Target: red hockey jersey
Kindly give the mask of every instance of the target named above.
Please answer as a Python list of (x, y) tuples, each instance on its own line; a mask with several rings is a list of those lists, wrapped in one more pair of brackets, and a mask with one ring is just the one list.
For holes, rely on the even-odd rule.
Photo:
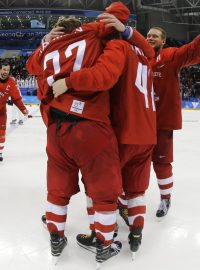
[(21, 94), (19, 89), (15, 81), (12, 77), (8, 77), (5, 81), (0, 80), (0, 110), (5, 108), (6, 106), (6, 102), (9, 97), (11, 97), (11, 98), (14, 103), (21, 111), (22, 113), (25, 109), (26, 111), (26, 108), (23, 103), (22, 100)]
[(107, 43), (103, 53), (92, 68), (84, 68), (81, 70), (70, 74), (66, 81), (67, 86), (79, 91), (83, 89), (93, 91), (93, 93), (98, 90), (106, 90), (114, 87), (111, 91), (111, 121), (116, 133), (119, 142), (125, 144), (156, 144), (156, 115), (155, 111), (153, 87), (152, 88), (153, 75), (149, 63), (140, 50), (136, 47), (134, 48), (125, 41), (119, 40), (114, 40)]
[(179, 48), (170, 48), (162, 49), (159, 55), (150, 61), (154, 74), (154, 87), (156, 95), (155, 95), (157, 115), (157, 128), (161, 130), (176, 130), (182, 128), (181, 101), (180, 91), (179, 84), (179, 73), (181, 68), (187, 66), (195, 64), (200, 62), (200, 35), (198, 35), (192, 42), (183, 46)]

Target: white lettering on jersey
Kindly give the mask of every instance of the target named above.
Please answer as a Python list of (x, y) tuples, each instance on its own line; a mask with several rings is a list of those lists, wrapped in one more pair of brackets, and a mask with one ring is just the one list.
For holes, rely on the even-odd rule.
[(80, 70), (82, 63), (85, 51), (86, 45), (86, 41), (84, 40), (80, 40), (82, 41), (79, 41), (69, 45), (65, 52), (65, 55), (67, 58), (71, 56), (72, 54), (72, 50), (77, 47), (78, 47), (77, 54), (76, 58), (74, 63), (73, 70), (74, 71)]
[[(80, 70), (84, 56), (85, 51), (86, 47), (86, 41), (84, 40), (80, 40), (82, 41), (79, 41), (69, 45), (66, 50), (65, 53), (66, 58), (70, 57), (73, 53), (73, 51), (72, 50), (77, 47), (78, 47), (76, 58), (74, 63), (73, 70), (74, 71)], [(48, 77), (47, 78), (47, 82), (49, 86), (52, 86), (55, 80), (54, 79), (54, 75), (59, 73), (61, 69), (60, 66), (60, 55), (58, 50), (53, 51), (45, 55), (44, 63), (43, 66), (44, 70), (46, 70), (48, 61), (52, 60), (54, 72), (54, 74)]]
[(161, 78), (162, 77), (162, 73), (160, 72), (155, 72), (153, 73), (154, 77), (160, 77)]
[(82, 32), (83, 31), (82, 27), (77, 28), (75, 29), (75, 33), (78, 32)]
[(136, 79), (135, 84), (140, 92), (143, 94), (144, 94), (145, 100), (145, 107), (148, 108), (149, 108), (148, 100), (147, 83), (147, 66), (145, 65), (140, 64), (142, 63), (138, 63), (137, 75)]
[[(142, 65), (140, 62), (138, 63), (137, 74), (135, 84), (139, 91), (144, 95), (145, 103), (145, 107), (148, 108), (149, 108), (148, 95), (147, 85), (148, 77), (149, 73), (148, 68), (146, 65)], [(154, 95), (154, 91), (153, 84), (152, 85), (151, 92), (152, 110), (155, 111)]]
[(84, 108), (85, 102), (80, 101), (76, 100), (73, 100), (73, 102), (71, 106), (70, 111), (75, 112), (81, 114), (82, 114)]
[[(49, 60), (53, 60), (53, 62), (54, 74), (58, 74), (60, 71), (60, 65), (59, 60), (60, 56), (58, 50), (56, 50), (52, 52), (47, 54), (46, 56), (45, 54), (44, 63), (44, 69), (45, 71), (47, 67), (47, 63)], [(52, 75), (47, 78), (48, 85), (50, 86), (54, 83), (54, 79), (53, 75)]]
[(142, 50), (135, 46), (134, 45), (134, 49), (137, 55), (143, 55), (144, 57), (144, 54)]

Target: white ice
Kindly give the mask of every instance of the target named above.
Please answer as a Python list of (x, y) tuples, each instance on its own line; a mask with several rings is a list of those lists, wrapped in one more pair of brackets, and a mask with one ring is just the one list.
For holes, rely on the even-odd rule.
[[(10, 106), (8, 110), (8, 131), (4, 155), (4, 161), (0, 166), (0, 270), (49, 270), (53, 269), (62, 270), (73, 270), (77, 269), (84, 270), (94, 270), (96, 265), (94, 255), (83, 249), (76, 244), (75, 236), (79, 233), (88, 233), (88, 222), (85, 207), (85, 198), (83, 190), (71, 200), (66, 228), (66, 233), (69, 243), (63, 253), (62, 257), (56, 266), (52, 266), (49, 244), (49, 233), (42, 227), (41, 216), (44, 212), (46, 195), (46, 155), (45, 151), (46, 137), (46, 131), (39, 114), (39, 108), (33, 105), (30, 109), (34, 117), (26, 120), (23, 126), (10, 127)], [(147, 212), (142, 244), (136, 255), (136, 259), (133, 262), (127, 241), (128, 229), (120, 217), (118, 217), (119, 229), (119, 239), (123, 244), (123, 249), (120, 255), (107, 261), (102, 269), (107, 270), (137, 269), (142, 270), (169, 270), (174, 269), (189, 270), (198, 270), (200, 266), (200, 160), (200, 111), (188, 111), (183, 111), (183, 130), (175, 132), (174, 145), (174, 176), (175, 182), (173, 191), (172, 204), (170, 211), (164, 220), (157, 222), (155, 215), (159, 202), (159, 193), (154, 174), (152, 171), (150, 186), (146, 194)]]

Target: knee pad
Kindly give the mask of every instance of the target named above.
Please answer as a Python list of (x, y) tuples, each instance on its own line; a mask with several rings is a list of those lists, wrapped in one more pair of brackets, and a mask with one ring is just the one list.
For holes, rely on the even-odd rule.
[(163, 164), (154, 162), (153, 165), (154, 169), (157, 179), (163, 179), (168, 178), (172, 176), (172, 167), (171, 163), (169, 163)]

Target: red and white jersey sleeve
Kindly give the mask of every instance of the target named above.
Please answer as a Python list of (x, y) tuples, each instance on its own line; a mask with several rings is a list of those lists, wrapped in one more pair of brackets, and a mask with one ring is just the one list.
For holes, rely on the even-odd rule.
[(170, 48), (162, 49), (159, 55), (150, 61), (154, 74), (154, 79), (155, 99), (157, 114), (157, 128), (161, 130), (176, 130), (182, 128), (181, 101), (179, 82), (179, 74), (181, 67), (187, 66), (193, 64), (200, 62), (200, 34), (190, 43), (179, 48)]
[(124, 41), (118, 40), (114, 40), (107, 43), (103, 53), (92, 68), (85, 68), (79, 71), (71, 73), (68, 79), (65, 82), (75, 89), (80, 91), (82, 89), (88, 90), (101, 89), (106, 90), (112, 87), (111, 94), (111, 121), (116, 133), (119, 142), (125, 144), (156, 144), (156, 118), (152, 84), (153, 76), (148, 62), (141, 51), (137, 48), (133, 48), (131, 45)]
[(141, 49), (144, 54), (148, 59), (152, 59), (155, 55), (154, 49), (152, 47), (147, 41), (144, 36), (139, 33), (135, 28), (132, 28), (133, 30), (132, 34), (129, 40), (128, 40), (132, 45), (136, 46)]
[(167, 60), (165, 61), (173, 61), (173, 63), (176, 67), (177, 69), (181, 69), (180, 68), (200, 63), (200, 35), (198, 35), (193, 41), (179, 48), (169, 48), (167, 51), (166, 56)]
[(17, 107), (23, 112), (26, 108), (23, 103), (22, 100), (21, 94), (19, 89), (15, 81), (12, 77), (10, 77), (4, 82), (0, 82), (0, 108), (6, 106), (6, 102), (9, 97), (11, 97), (12, 100)]

